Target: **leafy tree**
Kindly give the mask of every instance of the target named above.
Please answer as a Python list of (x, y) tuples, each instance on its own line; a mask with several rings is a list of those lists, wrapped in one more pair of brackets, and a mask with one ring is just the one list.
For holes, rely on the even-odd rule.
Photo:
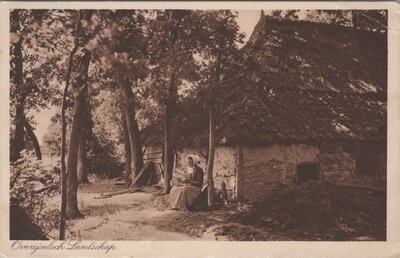
[(13, 146), (14, 148), (13, 152), (11, 156), (11, 160), (14, 161), (19, 158), (20, 152), (23, 148), (23, 135), (24, 113), (25, 101), (27, 93), (23, 84), (24, 83), (23, 72), (23, 45), (23, 38), (21, 34), (22, 29), (20, 24), (24, 22), (22, 15), (22, 11), (18, 10), (12, 10), (10, 16), (10, 29), (12, 41), (10, 55), (11, 53), (10, 64), (11, 68), (10, 73), (11, 82), (12, 87), (10, 93), (11, 91), (11, 98), (15, 100), (15, 129)]
[[(86, 129), (87, 138), (86, 145), (86, 171), (87, 173), (110, 177), (117, 176), (121, 164), (123, 160), (121, 158), (124, 153), (122, 147), (123, 142), (120, 113), (119, 100), (121, 98), (113, 95), (120, 92), (114, 92), (103, 90), (97, 95), (92, 97), (88, 103), (88, 113), (82, 127)], [(43, 137), (43, 142), (46, 149), (53, 155), (59, 156), (61, 152), (61, 122), (60, 113), (51, 118), (51, 123), (48, 128), (47, 132)], [(71, 112), (66, 113), (67, 124), (71, 124)], [(78, 183), (80, 183), (80, 173), (85, 172), (79, 170), (80, 162), (78, 158)], [(67, 129), (67, 135), (71, 129)]]
[[(88, 89), (89, 67), (91, 56), (91, 48), (90, 43), (95, 40), (98, 33), (99, 24), (93, 11), (87, 10), (78, 10), (75, 15), (76, 25), (73, 37), (73, 47), (69, 54), (68, 66), (65, 79), (65, 84), (61, 114), (62, 118), (62, 155), (61, 159), (62, 165), (62, 218), (60, 225), (60, 237), (62, 240), (63, 230), (62, 225), (65, 223), (64, 218), (64, 213), (67, 218), (76, 218), (82, 216), (78, 208), (77, 201), (77, 177), (78, 155), (80, 136), (82, 131), (83, 117), (87, 103)], [(66, 168), (64, 161), (66, 146), (66, 121), (65, 116), (67, 93), (68, 95), (68, 87), (71, 82), (74, 95), (74, 105), (72, 113), (72, 118), (70, 134), (68, 145), (68, 158)], [(67, 177), (66, 170), (68, 171)]]
[[(299, 18), (298, 13), (301, 10), (297, 9), (289, 9), (287, 10), (272, 10), (271, 15), (275, 17), (279, 17), (287, 19), (297, 19)], [(264, 16), (264, 12), (262, 9), (261, 14), (263, 16)]]
[(291, 9), (287, 10), (273, 10), (271, 13), (272, 16), (295, 20), (299, 19), (299, 12), (305, 12), (306, 16), (306, 20), (314, 21), (340, 25), (352, 27), (357, 29), (373, 31), (386, 32), (387, 30), (387, 19), (388, 15), (386, 10), (359, 10), (355, 9), (351, 10), (308, 10)]
[[(138, 104), (137, 93), (140, 82), (147, 76), (146, 53), (146, 39), (143, 31), (145, 19), (142, 11), (132, 10), (116, 10), (115, 12), (107, 11), (102, 12), (102, 17), (104, 20), (105, 28), (102, 32), (108, 36), (108, 40), (103, 42), (103, 47), (99, 48), (94, 54), (98, 57), (99, 62), (98, 66), (100, 75), (98, 83), (103, 85), (102, 88), (112, 91), (119, 91), (124, 103), (121, 107), (123, 115), (121, 121), (121, 125), (126, 125), (125, 137), (124, 138), (126, 149), (126, 174), (132, 174), (133, 177), (140, 171), (143, 166), (142, 146), (139, 131), (139, 126), (136, 115)], [(104, 83), (99, 80), (106, 79)]]
[(54, 10), (20, 10), (16, 9), (11, 11), (10, 16), (10, 35), (11, 41), (10, 62), (11, 68), (10, 72), (11, 80), (10, 86), (11, 112), (12, 123), (15, 127), (14, 139), (10, 145), (12, 149), (11, 156), (11, 160), (18, 158), (18, 153), (23, 149), (23, 139), (24, 129), (30, 137), (34, 145), (38, 159), (40, 157), (40, 148), (33, 130), (34, 120), (25, 116), (31, 110), (36, 110), (58, 102), (60, 98), (59, 82), (63, 69), (53, 69), (54, 66), (62, 62), (66, 53), (63, 47), (65, 44), (64, 38), (65, 30), (62, 26), (63, 19), (58, 17), (58, 12)]
[(271, 14), (272, 16), (276, 17), (280, 17), (282, 14), (282, 10), (273, 10)]
[(287, 19), (293, 19), (295, 20), (299, 18), (298, 13), (301, 10), (296, 9), (292, 9), (290, 10), (285, 10), (284, 14), (284, 18)]
[[(121, 125), (125, 115), (123, 111), (123, 103), (120, 101), (122, 97), (119, 90), (112, 91), (108, 90), (102, 90), (96, 97), (92, 98), (93, 103), (92, 116), (93, 129), (88, 138), (88, 164), (89, 172), (108, 177), (112, 177), (120, 175), (121, 164), (124, 160), (124, 143), (129, 144), (129, 140), (125, 141), (125, 136)], [(130, 168), (131, 163), (127, 162), (126, 165)]]
[(51, 155), (60, 155), (61, 153), (61, 123), (61, 118), (60, 114), (57, 114), (51, 118), (51, 122), (47, 129), (47, 131), (44, 135), (42, 139), (45, 149), (47, 149)]
[[(85, 49), (90, 50), (92, 57), (92, 64), (89, 69), (87, 93), (91, 99), (84, 102), (83, 114), (87, 114), (91, 118), (91, 111), (84, 108), (87, 107), (97, 109), (100, 104), (104, 105), (104, 99), (100, 96), (98, 100), (93, 99), (93, 96), (97, 95), (101, 92), (110, 91), (110, 92), (119, 91), (118, 81), (120, 77), (129, 76), (134, 76), (134, 72), (140, 68), (140, 64), (129, 65), (130, 60), (124, 52), (115, 52), (120, 51), (121, 39), (125, 40), (124, 45), (130, 46), (124, 38), (126, 30), (121, 33), (118, 32), (124, 29), (122, 25), (115, 23), (123, 16), (118, 12), (114, 13), (110, 11), (104, 10), (96, 13), (96, 18), (91, 18), (90, 24), (96, 19), (98, 26), (97, 31), (93, 32), (92, 39), (84, 38), (84, 35), (79, 36), (79, 45), (76, 51), (78, 52), (75, 56), (79, 54), (80, 49)], [(118, 117), (108, 111), (103, 112), (102, 116), (96, 121), (89, 121), (80, 127), (85, 130), (90, 142), (86, 152), (82, 151), (78, 151), (78, 156), (77, 167), (86, 167), (80, 165), (80, 158), (84, 158), (84, 154), (87, 152), (90, 157), (85, 158), (89, 159), (88, 169), (95, 173), (93, 159), (100, 160), (95, 156), (105, 155), (111, 158), (110, 154), (113, 148), (100, 148), (106, 140), (99, 140), (105, 128), (96, 131), (97, 136), (93, 138), (91, 127), (96, 125), (106, 114), (110, 117)], [(80, 72), (72, 66), (80, 65), (76, 57), (71, 62), (71, 72), (70, 76), (74, 76)], [(115, 96), (115, 93), (111, 93), (112, 98), (120, 99), (121, 95)], [(107, 151), (107, 154), (102, 152), (96, 153), (93, 149)], [(128, 16), (123, 19), (126, 24), (130, 21)], [(84, 149), (80, 139), (78, 149)], [(112, 109), (120, 114), (120, 109)], [(108, 131), (112, 130), (111, 126), (107, 126)], [(136, 37), (137, 35), (130, 35), (131, 39)], [(93, 25), (88, 24), (85, 28), (89, 28)], [(132, 50), (133, 54), (131, 54), (130, 59), (136, 53)], [(97, 169), (103, 167), (96, 165)], [(82, 33), (86, 33), (81, 27)], [(78, 176), (81, 174), (78, 168)], [(132, 10), (128, 12), (135, 14)], [(92, 101), (94, 104), (87, 104)], [(107, 125), (101, 122), (102, 126)], [(80, 136), (85, 135), (81, 132)], [(68, 95), (66, 99), (68, 103)]]
[(196, 32), (199, 21), (194, 10), (158, 10), (150, 14), (151, 18), (148, 29), (148, 46), (150, 57), (151, 72), (148, 92), (163, 108), (163, 120), (164, 134), (163, 138), (164, 148), (163, 155), (164, 183), (164, 192), (169, 193), (171, 187), (170, 182), (172, 177), (174, 144), (171, 139), (172, 123), (175, 113), (176, 105), (178, 98), (178, 88), (185, 82), (195, 82), (199, 79), (198, 74), (198, 66), (195, 59), (195, 49), (198, 44), (198, 36)]
[(363, 30), (385, 32), (387, 31), (387, 10), (315, 10), (313, 11), (307, 11), (307, 19), (312, 21), (323, 22), (340, 25), (353, 27), (354, 28)]
[[(82, 216), (78, 209), (77, 200), (77, 171), (78, 155), (80, 136), (82, 129), (83, 114), (85, 113), (85, 107), (87, 99), (89, 68), (91, 53), (83, 44), (83, 47), (77, 51), (77, 64), (75, 67), (75, 71), (72, 84), (74, 91), (74, 105), (72, 117), (72, 122), (69, 140), (67, 164), (67, 169), (68, 173), (67, 178), (67, 209), (66, 214), (67, 218), (76, 218)], [(91, 13), (90, 11), (82, 11), (81, 9), (79, 22), (84, 23), (90, 21)], [(87, 33), (83, 33), (83, 40), (87, 40), (85, 37)]]
[(61, 111), (62, 134), (61, 137), (61, 179), (62, 187), (61, 206), (59, 238), (60, 240), (64, 240), (65, 236), (65, 222), (67, 215), (67, 206), (68, 202), (67, 197), (68, 191), (67, 186), (67, 175), (65, 159), (66, 151), (66, 130), (67, 126), (66, 121), (66, 116), (65, 114), (67, 106), (67, 97), (69, 84), (70, 84), (72, 69), (74, 55), (75, 55), (78, 49), (79, 45), (79, 35), (81, 27), (81, 14), (80, 11), (77, 19), (76, 17), (76, 25), (74, 33), (73, 42), (73, 47), (69, 54), (68, 66), (65, 79), (65, 85), (62, 102)]
[(202, 40), (199, 46), (199, 54), (203, 60), (202, 64), (201, 75), (202, 79), (200, 84), (201, 88), (200, 92), (204, 99), (208, 110), (209, 124), (209, 144), (207, 164), (208, 200), (209, 210), (213, 207), (214, 186), (213, 177), (213, 167), (215, 148), (215, 139), (216, 117), (218, 113), (216, 104), (222, 100), (219, 97), (221, 90), (219, 90), (221, 81), (228, 68), (232, 66), (239, 55), (238, 48), (238, 43), (243, 43), (244, 34), (239, 32), (239, 27), (236, 21), (237, 14), (227, 10), (198, 12), (200, 19), (202, 28), (200, 35)]
[(25, 123), (25, 128), (35, 143), (33, 131), (26, 123), (26, 113), (30, 110), (37, 110), (51, 104), (58, 104), (61, 99), (60, 89), (59, 86), (66, 70), (65, 62), (68, 62), (68, 52), (71, 41), (70, 32), (71, 17), (74, 11), (64, 10), (13, 10), (10, 15), (11, 19), (11, 90), (10, 88), (12, 103), (15, 103), (15, 108), (11, 107), (11, 115), (15, 117), (14, 151), (11, 158), (14, 159), (18, 158), (22, 145), (23, 123)]

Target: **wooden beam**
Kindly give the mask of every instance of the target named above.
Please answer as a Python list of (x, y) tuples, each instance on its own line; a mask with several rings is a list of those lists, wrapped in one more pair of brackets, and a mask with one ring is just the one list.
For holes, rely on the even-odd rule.
[(286, 183), (287, 167), (288, 160), (287, 149), (288, 148), (285, 144), (284, 146), (285, 149), (284, 154), (284, 166), (282, 182), (285, 183)]
[(157, 151), (159, 152), (148, 152), (144, 154), (146, 155), (151, 155), (162, 154), (162, 151)]
[(143, 158), (143, 160), (153, 160), (151, 161), (156, 160), (162, 160), (162, 158), (160, 157), (149, 157), (151, 158), (145, 157), (147, 158)]
[(148, 145), (145, 145), (144, 150), (143, 148), (142, 152), (143, 157), (145, 155), (148, 148)]

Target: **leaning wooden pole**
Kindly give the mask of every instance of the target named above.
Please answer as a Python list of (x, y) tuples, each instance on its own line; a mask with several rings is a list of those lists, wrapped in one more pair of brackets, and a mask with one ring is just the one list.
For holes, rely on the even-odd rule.
[(208, 155), (207, 170), (208, 192), (208, 208), (210, 211), (213, 207), (214, 188), (213, 171), (214, 158), (215, 148), (215, 108), (213, 102), (209, 102), (209, 108), (208, 106), (209, 116), (209, 148)]
[(61, 144), (61, 206), (59, 230), (59, 240), (64, 240), (65, 238), (66, 211), (67, 204), (66, 200), (67, 196), (67, 185), (66, 181), (67, 175), (65, 159), (66, 153), (66, 130), (67, 124), (65, 115), (66, 109), (66, 100), (68, 92), (68, 88), (70, 83), (71, 71), (72, 73), (73, 58), (79, 46), (79, 31), (80, 27), (81, 13), (79, 12), (78, 20), (76, 25), (74, 47), (71, 51), (69, 57), (68, 68), (67, 73), (65, 79), (65, 86), (63, 94), (62, 106), (61, 113), (62, 131)]
[(164, 155), (163, 159), (164, 187), (164, 192), (165, 194), (169, 194), (171, 189), (169, 168), (171, 167), (169, 163), (170, 163), (170, 133), (171, 121), (170, 123), (171, 117), (170, 105), (171, 104), (167, 103), (166, 108), (166, 114), (164, 122)]

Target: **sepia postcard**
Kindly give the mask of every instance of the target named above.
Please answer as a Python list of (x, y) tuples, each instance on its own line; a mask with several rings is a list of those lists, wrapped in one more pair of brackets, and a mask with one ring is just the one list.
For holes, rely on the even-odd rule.
[(400, 116), (399, 53), (400, 5), (394, 2), (192, 2), (4, 2), (0, 4), (1, 50), (1, 91), (0, 256), (5, 257), (300, 257), (400, 257), (400, 141), (399, 136)]

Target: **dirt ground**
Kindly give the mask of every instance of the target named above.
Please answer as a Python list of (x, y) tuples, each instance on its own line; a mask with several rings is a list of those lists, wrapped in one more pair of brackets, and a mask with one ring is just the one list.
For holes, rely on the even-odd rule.
[[(66, 239), (95, 240), (155, 240), (159, 241), (188, 240), (240, 240), (244, 237), (250, 240), (257, 240), (261, 234), (263, 239), (276, 239), (277, 237), (255, 229), (251, 227), (227, 221), (231, 216), (241, 211), (242, 207), (219, 207), (215, 210), (210, 212), (192, 212), (167, 210), (167, 203), (168, 195), (163, 195), (160, 187), (153, 186), (142, 188), (139, 192), (116, 195), (109, 198), (97, 199), (101, 193), (117, 192), (126, 189), (122, 186), (114, 185), (114, 182), (107, 180), (101, 180), (88, 185), (80, 186), (78, 194), (78, 201), (80, 210), (84, 217), (79, 219), (67, 221)], [(57, 208), (60, 200), (56, 196), (49, 205), (53, 208)], [(53, 237), (58, 236), (58, 230), (53, 230), (49, 235)]]
[[(165, 240), (191, 240), (194, 238), (182, 233), (163, 231), (154, 226), (154, 221), (161, 219), (174, 211), (157, 209), (157, 205), (162, 197), (158, 196), (159, 190), (154, 187), (148, 187), (139, 192), (116, 195), (109, 198), (99, 199), (100, 193), (124, 190), (125, 188), (121, 186), (116, 186), (111, 182), (103, 182), (81, 187), (78, 193), (79, 208), (84, 217), (79, 219), (67, 221), (66, 235), (66, 239), (95, 240), (156, 240), (160, 241)], [(58, 236), (58, 231), (54, 230), (49, 234), (53, 236)]]
[[(160, 187), (151, 186), (143, 188), (138, 192), (115, 195), (109, 198), (98, 199), (101, 193), (122, 191), (125, 187), (116, 185), (110, 180), (99, 180), (89, 185), (81, 186), (78, 193), (78, 201), (81, 211), (85, 217), (79, 219), (67, 221), (66, 239), (95, 240), (156, 240), (160, 241), (185, 240), (229, 240), (246, 241), (313, 240), (351, 240), (355, 241), (366, 240), (386, 240), (385, 214), (376, 212), (377, 208), (386, 210), (383, 199), (363, 190), (351, 189), (347, 188), (343, 189), (330, 185), (317, 184), (272, 192), (272, 197), (252, 206), (235, 204), (228, 206), (217, 206), (214, 211), (204, 212), (173, 211), (166, 208), (168, 195), (163, 195)], [(368, 198), (369, 204), (357, 206), (361, 199)], [(324, 197), (312, 202), (310, 198), (318, 195)], [(55, 208), (59, 203), (59, 196), (52, 201)], [(302, 193), (304, 197), (295, 199), (294, 194)], [(301, 215), (301, 226), (298, 220), (290, 218)], [(58, 232), (54, 229), (49, 236), (57, 236)], [(323, 216), (328, 217), (323, 221), (314, 217)], [(342, 199), (346, 200), (346, 205), (342, 208)], [(348, 201), (351, 196), (355, 196), (354, 201)], [(304, 205), (309, 202), (314, 203), (309, 207)], [(332, 213), (332, 209), (336, 209), (340, 213)], [(338, 201), (336, 195), (343, 196)]]

